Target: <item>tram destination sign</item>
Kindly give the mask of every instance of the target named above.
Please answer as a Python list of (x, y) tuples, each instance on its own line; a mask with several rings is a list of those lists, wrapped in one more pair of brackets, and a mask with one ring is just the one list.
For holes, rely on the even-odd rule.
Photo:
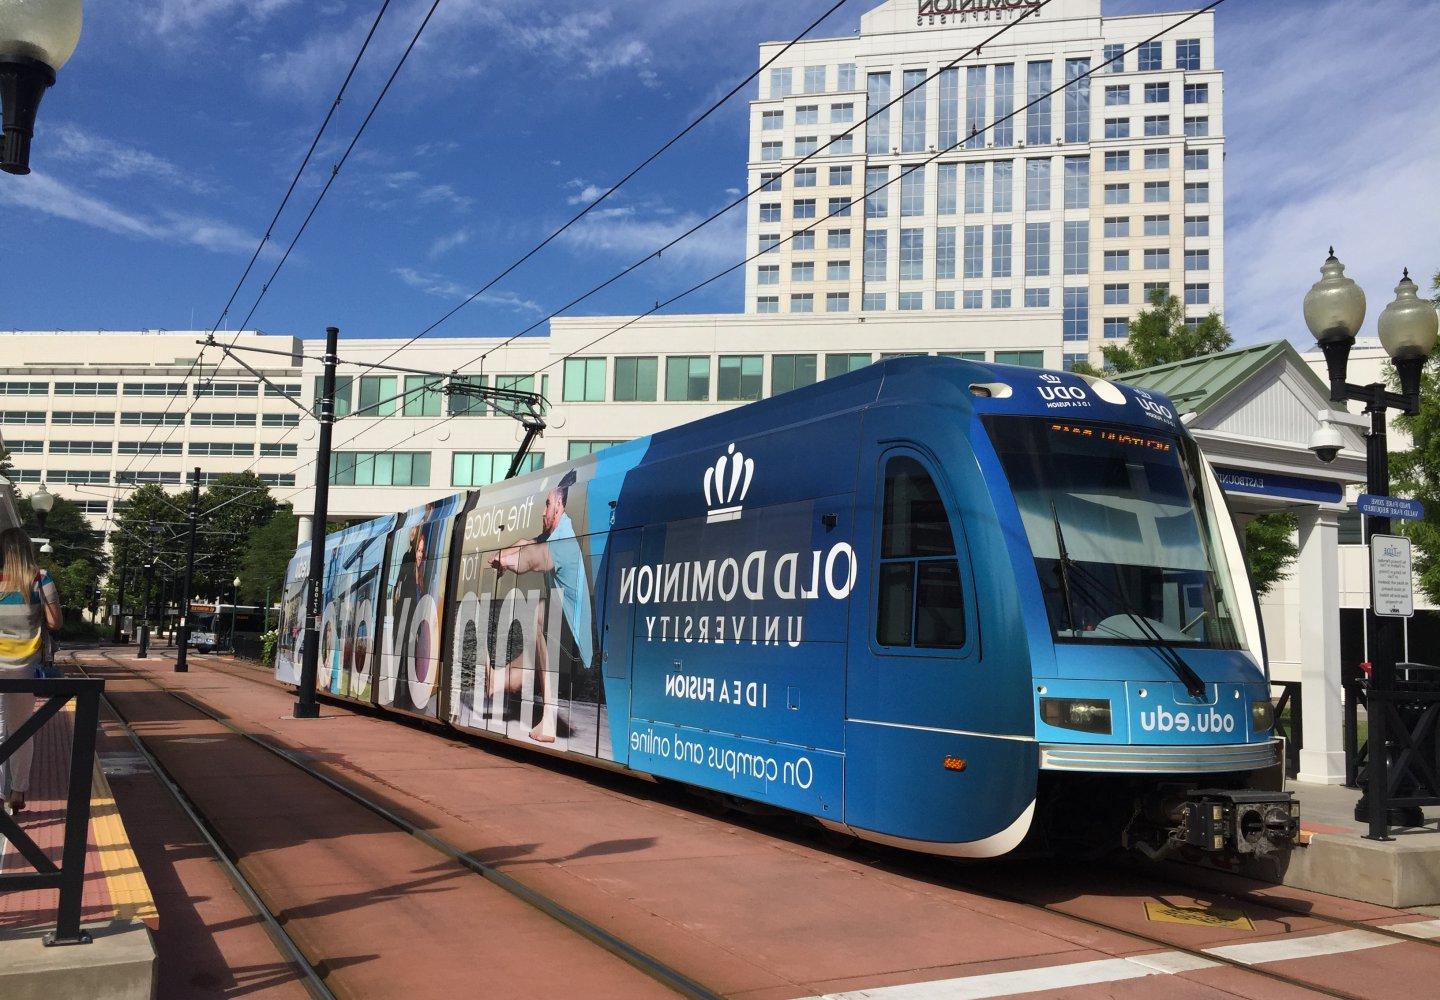
[(1036, 10), (1042, 6), (1042, 0), (917, 0), (917, 26), (976, 23), (988, 21), (1001, 21), (1014, 18)]
[(1395, 519), (1420, 520), (1425, 517), (1425, 509), (1422, 503), (1416, 500), (1379, 495), (1363, 494), (1358, 498), (1357, 505), (1358, 512), (1367, 516)]
[(1377, 616), (1384, 617), (1411, 618), (1414, 613), (1411, 544), (1407, 537), (1395, 535), (1374, 535), (1371, 542), (1371, 591), (1372, 609)]

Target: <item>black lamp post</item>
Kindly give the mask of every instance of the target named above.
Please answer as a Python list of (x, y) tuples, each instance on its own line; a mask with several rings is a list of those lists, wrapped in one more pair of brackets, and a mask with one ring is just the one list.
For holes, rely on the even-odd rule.
[[(1377, 324), (1379, 339), (1398, 372), (1402, 392), (1394, 394), (1381, 382), (1360, 386), (1347, 383), (1348, 357), (1366, 313), (1365, 292), (1348, 276), (1332, 250), (1321, 269), (1323, 278), (1308, 291), (1303, 306), (1305, 320), (1326, 358), (1332, 402), (1361, 401), (1372, 420), (1367, 441), (1367, 491), (1374, 496), (1387, 496), (1390, 490), (1386, 412), (1393, 408), (1411, 416), (1419, 413), (1422, 369), (1436, 346), (1440, 318), (1433, 304), (1418, 297), (1418, 289), (1406, 270), (1392, 302), (1385, 308)], [(1389, 736), (1399, 635), (1395, 617), (1377, 616), (1372, 606), (1367, 615), (1371, 646), (1368, 776), (1366, 791), (1356, 808), (1356, 819), (1369, 819), (1369, 839), (1387, 840), (1390, 818)], [(1372, 515), (1366, 518), (1366, 543), (1391, 531), (1391, 519)]]
[(77, 45), (82, 23), (82, 0), (0, 0), (0, 102), (3, 106), (3, 140), (0, 144), (0, 170), (14, 174), (28, 174), (30, 148), (38, 108), (45, 91), (55, 82), (57, 72), (69, 59)]

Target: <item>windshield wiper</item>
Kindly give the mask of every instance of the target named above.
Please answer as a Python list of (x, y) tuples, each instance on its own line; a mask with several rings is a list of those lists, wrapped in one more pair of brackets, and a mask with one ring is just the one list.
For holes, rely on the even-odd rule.
[[(1070, 581), (1071, 571), (1086, 579), (1091, 589), (1096, 590), (1132, 620), (1148, 640), (1148, 644), (1166, 663), (1194, 698), (1204, 698), (1206, 691), (1204, 681), (1174, 648), (1166, 642), (1147, 617), (1129, 606), (1129, 602), (1120, 598), (1092, 573), (1069, 556), (1057, 510), (1052, 499), (1051, 507), (1058, 548), (1058, 569), (1072, 634), (1075, 630)], [(1090, 603), (1101, 611), (1107, 611), (1092, 598)]]
[(1059, 579), (1069, 627), (1073, 638), (1077, 631), (1069, 573), (1070, 562), (1056, 506), (1053, 499), (1050, 503), (1059, 557), (1056, 568)]

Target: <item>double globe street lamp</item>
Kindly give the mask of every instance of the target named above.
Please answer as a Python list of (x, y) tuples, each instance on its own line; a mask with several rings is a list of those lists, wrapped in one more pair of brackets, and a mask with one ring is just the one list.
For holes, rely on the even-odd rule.
[[(1367, 442), (1367, 493), (1386, 498), (1390, 490), (1386, 412), (1393, 408), (1413, 417), (1420, 412), (1423, 368), (1436, 347), (1440, 318), (1433, 303), (1420, 297), (1407, 269), (1395, 290), (1396, 297), (1384, 310), (1376, 323), (1380, 342), (1396, 368), (1401, 390), (1397, 395), (1381, 381), (1362, 386), (1347, 382), (1348, 358), (1366, 314), (1365, 292), (1349, 277), (1332, 249), (1321, 269), (1322, 277), (1304, 297), (1304, 319), (1324, 354), (1327, 363), (1331, 402), (1361, 401), (1372, 420)], [(1387, 840), (1394, 795), (1399, 783), (1389, 778), (1389, 752), (1393, 744), (1410, 747), (1409, 734), (1393, 742), (1388, 731), (1391, 725), (1407, 728), (1394, 706), (1398, 631), (1395, 617), (1377, 616), (1373, 605), (1368, 614), (1368, 632), (1372, 639), (1369, 699), (1368, 780), (1366, 792), (1356, 807), (1356, 819), (1369, 819), (1369, 839)], [(1391, 533), (1391, 518), (1371, 515), (1366, 517), (1366, 542)], [(1397, 818), (1412, 823), (1420, 809), (1409, 802), (1396, 808)], [(1323, 459), (1333, 460), (1339, 448), (1315, 450)]]
[(0, 0), (0, 102), (3, 106), (3, 138), (0, 142), (0, 170), (14, 174), (28, 174), (30, 149), (38, 107), (45, 92), (56, 81), (56, 73), (69, 59), (77, 45), (82, 25), (82, 0)]

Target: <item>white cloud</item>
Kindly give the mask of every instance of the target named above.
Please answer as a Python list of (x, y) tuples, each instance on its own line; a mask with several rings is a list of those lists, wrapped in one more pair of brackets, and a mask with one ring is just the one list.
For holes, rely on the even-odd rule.
[(416, 197), (419, 202), (426, 205), (442, 205), (461, 212), (468, 211), (475, 201), (472, 197), (461, 195), (449, 184), (430, 184), (419, 190)]
[(171, 39), (182, 40), (193, 37), (217, 22), (237, 19), (247, 23), (259, 23), (295, 4), (298, 0), (154, 0), (141, 6), (140, 20), (147, 25), (157, 34)]
[(1281, 337), (1308, 343), (1299, 308), (1331, 244), (1369, 296), (1369, 327), (1390, 298), (1403, 266), (1427, 275), (1439, 265), (1440, 203), (1434, 198), (1435, 178), (1440, 170), (1440, 122), (1412, 102), (1440, 88), (1431, 39), (1414, 29), (1416, 7), (1394, 0), (1360, 5), (1333, 1), (1250, 12), (1251, 18), (1264, 18), (1264, 32), (1237, 15), (1229, 31), (1221, 20), (1221, 65), (1227, 68), (1226, 104), (1227, 320), (1241, 343)]
[(46, 128), (43, 135), (46, 146), (46, 154), (51, 160), (84, 164), (89, 175), (110, 179), (127, 179), (136, 178), (164, 183), (202, 193), (210, 190), (210, 186), (173, 163), (137, 147), (131, 146), (91, 133), (72, 123), (62, 122)]
[(592, 184), (582, 184), (579, 180), (570, 182), (569, 187), (580, 186), (580, 190), (567, 198), (567, 204), (574, 205), (590, 204), (606, 194), (608, 189)]
[[(457, 300), (467, 300), (474, 290), (439, 274), (402, 266), (394, 268), (393, 272), (407, 286), (436, 297)], [(516, 293), (492, 290), (479, 296), (475, 302), (499, 306), (520, 313), (539, 315), (545, 311), (539, 304)]]
[(470, 229), (461, 229), (449, 234), (443, 235), (435, 239), (431, 244), (426, 255), (431, 259), (437, 258), (469, 242), (472, 236)]
[[(621, 257), (628, 262), (653, 252), (685, 233), (706, 217), (698, 212), (676, 214), (662, 207), (651, 206), (639, 211), (630, 207), (595, 210), (560, 237), (572, 249)], [(738, 263), (744, 256), (744, 213), (731, 211), (665, 252), (661, 261), (716, 270)]]
[(92, 196), (46, 174), (33, 173), (29, 176), (12, 178), (0, 187), (0, 202), (129, 237), (197, 247), (216, 252), (252, 252), (258, 239), (230, 224), (202, 216), (167, 210), (153, 215), (139, 214)]

